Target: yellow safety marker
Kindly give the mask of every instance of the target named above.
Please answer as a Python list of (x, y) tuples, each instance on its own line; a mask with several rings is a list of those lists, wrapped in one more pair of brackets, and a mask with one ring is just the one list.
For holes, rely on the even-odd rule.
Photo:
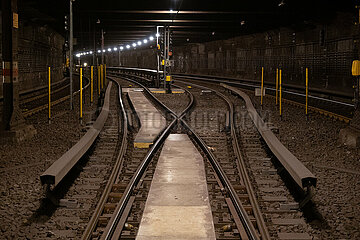
[(279, 73), (279, 69), (277, 67), (276, 72), (276, 105), (278, 105), (278, 82), (279, 78), (278, 80), (279, 75), (278, 77)]
[(306, 117), (308, 114), (308, 68), (306, 68)]
[(169, 82), (171, 81), (171, 76), (166, 76), (166, 81)]
[(49, 67), (48, 70), (48, 119), (50, 122), (51, 118), (51, 67)]
[(157, 90), (151, 90), (152, 93), (158, 93), (159, 94), (166, 93), (166, 91), (164, 90), (159, 90), (161, 89)]
[(93, 73), (94, 75), (93, 68), (95, 67), (91, 66), (91, 88), (90, 99), (91, 101), (89, 102), (93, 103)]
[(134, 144), (134, 148), (143, 148), (141, 149), (146, 148), (150, 148), (150, 146), (154, 143), (140, 142), (135, 142)]
[(98, 94), (100, 97), (100, 83), (101, 79), (100, 81), (101, 76), (100, 75), (100, 66), (97, 66), (98, 70), (98, 85), (97, 83), (98, 89)]
[(279, 98), (279, 113), (281, 118), (282, 116), (282, 71), (280, 68), (279, 79), (279, 91), (280, 89)]
[(80, 68), (80, 119), (82, 119), (83, 115), (82, 110), (83, 100), (82, 102), (83, 97), (82, 82), (82, 77), (83, 79), (82, 72), (82, 68)]
[(264, 91), (263, 93), (264, 89), (264, 67), (262, 67), (262, 72), (261, 87), (261, 107), (263, 104), (263, 97), (264, 93), (263, 95)]
[(175, 94), (181, 94), (186, 93), (184, 91), (180, 90), (172, 90), (172, 93)]
[(100, 65), (101, 73), (101, 89), (105, 88), (104, 87), (104, 70), (103, 65)]

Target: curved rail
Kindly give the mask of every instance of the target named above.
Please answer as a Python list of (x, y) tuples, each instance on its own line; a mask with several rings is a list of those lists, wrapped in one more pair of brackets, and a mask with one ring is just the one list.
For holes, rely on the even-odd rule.
[[(329, 108), (323, 106), (317, 107), (312, 106), (308, 106), (309, 111), (317, 112), (317, 113), (337, 119), (346, 123), (349, 123), (351, 120), (351, 113), (354, 107), (354, 104), (349, 102), (329, 99), (331, 97), (339, 97), (343, 99), (350, 99), (354, 96), (340, 92), (321, 89), (314, 88), (310, 88), (311, 92), (328, 96), (329, 98), (313, 95), (308, 96), (309, 100), (317, 101), (321, 104), (326, 104), (325, 106), (329, 105), (329, 107), (334, 105), (338, 106), (338, 111), (340, 112), (335, 112)], [(259, 82), (254, 80), (233, 78), (228, 77), (208, 76), (199, 75), (191, 74), (173, 74), (174, 77), (178, 79), (186, 79), (190, 78), (196, 80), (218, 83), (223, 83), (244, 88), (250, 88), (252, 89), (260, 87)], [(305, 94), (303, 94), (304, 88), (295, 85), (287, 84), (283, 84), (283, 93), (293, 97), (297, 98), (301, 97), (301, 99), (305, 98)], [(138, 71), (148, 74), (156, 74), (156, 71), (151, 69), (130, 68), (118, 67), (112, 67), (108, 69), (118, 70), (119, 71), (132, 72), (136, 73)], [(297, 100), (292, 100), (284, 98), (283, 97), (283, 101), (289, 104), (301, 107), (306, 106), (301, 101)], [(266, 89), (275, 92), (276, 90), (271, 83), (266, 83), (267, 86)]]
[[(25, 112), (23, 112), (23, 116), (26, 117), (28, 117), (32, 115), (48, 108), (48, 104), (45, 104), (27, 111)], [(70, 98), (70, 95), (66, 95), (68, 96), (63, 97), (52, 102), (51, 105), (54, 106), (65, 101)], [(83, 76), (87, 81), (87, 83), (83, 88), (83, 90), (87, 89), (90, 85), (90, 81), (87, 77)], [(76, 90), (78, 91), (74, 92), (74, 95), (76, 95), (80, 93), (80, 90)], [(76, 75), (78, 74), (73, 74)]]
[[(337, 119), (346, 123), (349, 123), (351, 120), (350, 116), (351, 109), (354, 109), (354, 104), (352, 104), (345, 102), (334, 100), (312, 95), (309, 95), (308, 98), (316, 101), (320, 101), (323, 105), (325, 103), (331, 106), (336, 105), (342, 109), (346, 109), (346, 114), (340, 114), (336, 113), (331, 110), (326, 110), (320, 107), (308, 106), (309, 111), (317, 112), (317, 113)], [(192, 75), (173, 75), (177, 79), (188, 79), (211, 82), (215, 83), (226, 84), (243, 88), (249, 88), (253, 89), (261, 87), (258, 85), (256, 85), (256, 81), (252, 81), (252, 84), (247, 83), (230, 81), (226, 79), (221, 78), (217, 79), (201, 77), (195, 77)], [(305, 99), (306, 95), (302, 93), (292, 91), (284, 89), (282, 89), (283, 94), (288, 94), (294, 98), (299, 97)], [(293, 100), (287, 99), (283, 97), (282, 101), (286, 102), (289, 104), (301, 107), (305, 107), (305, 104), (300, 102), (297, 100)], [(331, 92), (322, 92), (321, 93), (320, 90), (316, 91), (320, 94), (328, 94), (329, 97), (334, 96), (339, 96)], [(276, 88), (266, 87), (267, 90), (272, 90), (275, 94)], [(291, 89), (300, 90), (296, 88), (292, 88), (288, 86), (290, 90)], [(339, 97), (344, 97), (343, 95)], [(269, 95), (273, 97), (275, 96)]]
[[(251, 204), (254, 208), (254, 213), (258, 226), (259, 231), (261, 235), (261, 240), (270, 239), (270, 235), (268, 231), (259, 206), (253, 189), (251, 183), (250, 179), (247, 173), (246, 168), (237, 138), (236, 133), (234, 122), (234, 118), (235, 112), (233, 103), (224, 95), (218, 91), (214, 91), (214, 89), (199, 85), (195, 84), (189, 84), (203, 89), (207, 89), (215, 92), (219, 96), (226, 101), (229, 107), (230, 111), (230, 128), (232, 139), (233, 147), (237, 158), (240, 162), (241, 167), (239, 170), (244, 178), (244, 183), (249, 194), (249, 199)], [(214, 155), (207, 147), (204, 151), (208, 155)], [(236, 192), (233, 193), (237, 196)], [(240, 208), (239, 206), (236, 208)], [(187, 91), (186, 89), (183, 90)], [(190, 83), (185, 83), (188, 84)], [(197, 133), (192, 133), (195, 134)]]
[[(19, 92), (20, 97), (24, 97), (28, 95), (30, 95), (36, 92), (43, 91), (48, 89), (48, 85), (44, 86), (42, 86), (27, 90)], [(61, 84), (69, 79), (70, 78), (63, 78), (62, 80), (55, 82), (51, 84), (51, 87), (54, 87)], [(3, 96), (0, 96), (0, 102), (3, 102)], [(30, 99), (35, 98), (40, 96), (33, 96), (35, 97), (30, 97)], [(26, 101), (29, 101), (28, 98), (25, 98)], [(66, 84), (67, 87), (70, 84)], [(22, 101), (21, 103), (23, 103)]]
[[(182, 74), (178, 73), (173, 76), (180, 77), (191, 78), (199, 80), (205, 80), (215, 82), (219, 82), (236, 85), (250, 87), (252, 88), (259, 87), (259, 81), (249, 79), (225, 77), (216, 76), (208, 75), (186, 74)], [(336, 91), (327, 90), (316, 88), (309, 88), (309, 91), (320, 94), (324, 94), (330, 96), (339, 97), (347, 99), (352, 99), (353, 97), (352, 95)], [(284, 92), (294, 94), (294, 95), (305, 96), (304, 94), (299, 93), (291, 91), (286, 91), (285, 88), (288, 89), (301, 91), (305, 91), (305, 87), (300, 86), (292, 84), (283, 84)], [(309, 98), (315, 98), (323, 100), (327, 100), (332, 101), (330, 99), (320, 98), (310, 95)], [(268, 86), (275, 86), (275, 83), (263, 82)], [(276, 89), (272, 87), (266, 87), (267, 90), (276, 91)], [(342, 102), (338, 103), (343, 103), (348, 106), (353, 106), (353, 104), (349, 104)]]
[(114, 212), (113, 216), (111, 218), (109, 223), (105, 229), (101, 239), (112, 239), (113, 235), (117, 228), (119, 222), (130, 198), (134, 193), (136, 186), (139, 182), (141, 180), (142, 176), (150, 162), (166, 139), (169, 134), (176, 124), (176, 119), (174, 119), (166, 129), (162, 133), (155, 143), (151, 148), (142, 162), (138, 168), (124, 192), (122, 197)]
[(299, 187), (305, 190), (310, 187), (315, 187), (317, 179), (289, 150), (285, 147), (268, 127), (259, 115), (253, 105), (248, 95), (241, 91), (233, 87), (229, 86), (225, 84), (221, 84), (221, 86), (234, 92), (242, 98), (245, 102), (248, 112), (256, 127), (272, 152), (277, 158), (281, 163), (283, 167), (287, 170), (293, 179)]
[[(209, 149), (205, 143), (187, 123), (182, 119), (185, 115), (191, 108), (193, 105), (194, 100), (192, 97), (189, 106), (180, 114), (180, 117), (167, 107), (152, 94), (151, 91), (141, 84), (131, 79), (131, 81), (143, 87), (146, 91), (152, 98), (155, 102), (159, 103), (162, 108), (167, 112), (171, 114), (175, 118), (169, 127), (175, 125), (176, 121), (179, 120), (184, 128), (188, 131), (204, 152), (207, 156), (211, 164), (218, 175), (228, 194), (238, 214), (246, 232), (250, 240), (258, 240), (259, 237), (255, 229), (240, 200), (222, 168), (211, 151)], [(113, 230), (106, 229), (107, 234), (105, 238), (101, 239), (111, 239), (111, 232), (115, 231), (116, 224), (112, 224), (111, 226)], [(165, 131), (156, 143), (161, 140), (165, 141), (164, 135)], [(117, 218), (119, 218), (120, 212), (119, 210), (117, 213)], [(136, 175), (134, 177), (141, 178)], [(126, 207), (124, 205), (123, 209)], [(144, 163), (146, 159), (145, 158)]]
[[(122, 216), (126, 208), (131, 197), (134, 194), (136, 187), (141, 179), (146, 169), (161, 146), (165, 141), (167, 137), (170, 133), (172, 129), (176, 126), (177, 121), (175, 113), (169, 109), (167, 111), (173, 118), (172, 122), (168, 126), (160, 135), (147, 154), (130, 181), (114, 211), (114, 212), (101, 237), (101, 239), (112, 239), (115, 232), (119, 232), (119, 228), (118, 224), (123, 221), (121, 221)], [(145, 89), (150, 95), (152, 95), (149, 89), (144, 86), (140, 83), (128, 78), (122, 78), (127, 80), (139, 85)], [(160, 104), (166, 110), (166, 106), (159, 101), (155, 101)], [(91, 232), (87, 231), (85, 237), (89, 237)], [(89, 239), (84, 237), (83, 237), (83, 239)]]
[(128, 120), (124, 104), (122, 97), (122, 90), (120, 84), (115, 80), (109, 77), (107, 77), (115, 83), (118, 87), (118, 99), (121, 109), (121, 113), (123, 121), (122, 122), (122, 140), (120, 148), (118, 152), (116, 161), (110, 176), (103, 192), (93, 214), (82, 236), (82, 239), (90, 239), (92, 233), (96, 227), (96, 225), (106, 202), (108, 196), (120, 170), (121, 164), (122, 164), (124, 155), (125, 155), (128, 144), (127, 137), (128, 139)]

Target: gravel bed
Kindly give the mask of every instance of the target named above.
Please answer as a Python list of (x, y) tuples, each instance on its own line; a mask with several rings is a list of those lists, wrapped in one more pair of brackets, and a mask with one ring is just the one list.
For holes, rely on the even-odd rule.
[(74, 111), (69, 111), (69, 100), (57, 105), (52, 108), (53, 118), (51, 124), (48, 124), (47, 111), (43, 111), (34, 115), (26, 120), (28, 124), (32, 124), (37, 130), (37, 134), (33, 139), (25, 141), (19, 144), (8, 144), (0, 146), (0, 171), (1, 175), (0, 190), (0, 235), (2, 239), (25, 239), (29, 236), (33, 230), (31, 227), (31, 218), (40, 207), (44, 195), (39, 176), (55, 161), (60, 157), (87, 132), (84, 129), (85, 123), (89, 121), (93, 112), (96, 108), (96, 104), (90, 105), (89, 95), (90, 87), (84, 93), (84, 111), (83, 124), (80, 124), (79, 117), (79, 95), (74, 96)]
[(255, 97), (253, 92), (249, 91), (244, 91), (250, 96), (258, 111), (261, 112), (266, 119), (279, 129), (279, 137), (282, 143), (301, 161), (313, 172), (318, 179), (316, 194), (314, 198), (314, 206), (319, 212), (323, 219), (319, 218), (308, 218), (314, 230), (315, 235), (320, 237), (320, 239), (360, 239), (360, 149), (353, 149), (338, 143), (338, 136), (340, 129), (345, 128), (347, 124), (337, 121), (316, 113), (310, 113), (308, 120), (306, 120), (304, 109), (283, 103), (283, 117), (280, 119), (274, 98), (268, 97), (264, 98), (263, 110), (259, 111), (260, 107), (260, 97)]
[(188, 106), (189, 102), (190, 101), (188, 96), (186, 93), (176, 94), (168, 94), (154, 93), (152, 94), (177, 114), (179, 114)]

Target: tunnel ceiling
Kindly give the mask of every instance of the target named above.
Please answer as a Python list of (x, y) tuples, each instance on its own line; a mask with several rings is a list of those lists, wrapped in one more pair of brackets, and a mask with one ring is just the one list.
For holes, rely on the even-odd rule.
[[(311, 28), (314, 24), (333, 20), (337, 11), (353, 12), (355, 17), (354, 3), (350, 1), (302, 0), (269, 0), (265, 1), (247, 0), (227, 1), (209, 0), (205, 1), (201, 0), (159, 0), (155, 1), (145, 0), (121, 1), (117, 0), (107, 1), (75, 0), (74, 5), (74, 35), (77, 39), (76, 51), (93, 47), (94, 31), (96, 32), (96, 45), (100, 44), (100, 32), (102, 28), (105, 32), (105, 46), (113, 46), (141, 40), (154, 34), (158, 25), (169, 24), (173, 29), (173, 40), (175, 45), (183, 44), (189, 42), (201, 42), (222, 39), (266, 30), (278, 27)], [(69, 1), (49, 0), (19, 0), (19, 11), (32, 20), (44, 24), (48, 24), (65, 35), (64, 28), (64, 15), (68, 13)]]

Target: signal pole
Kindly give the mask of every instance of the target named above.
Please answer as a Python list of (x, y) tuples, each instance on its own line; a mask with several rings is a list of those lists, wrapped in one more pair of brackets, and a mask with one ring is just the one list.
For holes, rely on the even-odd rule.
[(69, 56), (70, 62), (69, 60), (70, 67), (69, 65), (70, 81), (70, 110), (73, 110), (73, 4), (72, 6), (74, 0), (70, 0), (70, 26), (69, 43), (70, 47)]

